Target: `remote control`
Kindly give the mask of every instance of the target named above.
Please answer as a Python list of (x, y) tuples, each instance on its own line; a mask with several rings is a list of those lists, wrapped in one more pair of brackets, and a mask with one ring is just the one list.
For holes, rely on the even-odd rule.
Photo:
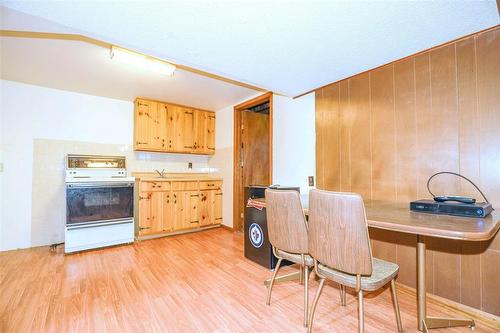
[(474, 204), (476, 201), (476, 199), (468, 197), (456, 196), (437, 196), (433, 199), (437, 202), (441, 202), (454, 201), (466, 204)]

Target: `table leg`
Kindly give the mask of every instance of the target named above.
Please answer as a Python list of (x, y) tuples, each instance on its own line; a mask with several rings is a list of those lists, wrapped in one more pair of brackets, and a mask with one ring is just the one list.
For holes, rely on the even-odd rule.
[(417, 303), (418, 325), (418, 330), (422, 331), (424, 330), (426, 315), (426, 264), (426, 247), (423, 236), (418, 235), (417, 238)]
[(426, 311), (426, 283), (425, 279), (426, 271), (426, 247), (423, 236), (418, 235), (417, 238), (417, 302), (418, 324), (418, 331), (428, 332), (428, 329), (437, 328), (441, 328), (461, 326), (467, 326), (473, 329), (475, 326), (475, 322), (471, 319), (459, 318), (428, 317)]

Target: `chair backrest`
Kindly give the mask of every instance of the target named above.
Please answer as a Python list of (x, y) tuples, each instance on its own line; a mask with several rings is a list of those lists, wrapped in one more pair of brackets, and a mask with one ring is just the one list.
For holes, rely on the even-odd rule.
[(284, 251), (300, 254), (308, 254), (308, 237), (307, 222), (305, 218), (299, 192), (292, 190), (278, 190), (266, 189), (265, 193), (266, 205), (266, 211), (268, 232), (270, 243), (275, 247)]
[(309, 254), (321, 263), (334, 269), (355, 275), (372, 275), (372, 257), (364, 204), (360, 195), (353, 193), (342, 193), (317, 190), (311, 190), (309, 201)]

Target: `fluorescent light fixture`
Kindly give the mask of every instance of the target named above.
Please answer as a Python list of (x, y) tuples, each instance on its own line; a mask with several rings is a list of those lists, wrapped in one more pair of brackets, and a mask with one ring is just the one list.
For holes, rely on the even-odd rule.
[(110, 58), (115, 61), (141, 69), (148, 71), (153, 72), (159, 73), (165, 75), (172, 76), (176, 68), (176, 66), (164, 61), (143, 55), (139, 53), (120, 48), (115, 46), (111, 46), (110, 53)]

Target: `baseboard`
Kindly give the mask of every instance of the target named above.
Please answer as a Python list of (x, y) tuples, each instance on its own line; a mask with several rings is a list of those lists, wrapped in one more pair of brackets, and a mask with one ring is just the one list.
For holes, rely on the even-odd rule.
[(172, 232), (155, 234), (143, 236), (137, 236), (136, 235), (135, 240), (140, 241), (158, 238), (185, 234), (198, 232), (202, 231), (221, 227), (223, 225), (217, 224), (216, 225), (212, 225), (198, 228), (188, 229)]
[(223, 224), (221, 224), (220, 227), (229, 231), (234, 232), (234, 228)]
[[(500, 330), (500, 317), (494, 315), (480, 310), (454, 301), (435, 295), (427, 293), (427, 302), (435, 305), (447, 310), (454, 312), (459, 316), (469, 318), (482, 325), (493, 329)], [(397, 282), (397, 287), (400, 292), (416, 297), (416, 289)]]

